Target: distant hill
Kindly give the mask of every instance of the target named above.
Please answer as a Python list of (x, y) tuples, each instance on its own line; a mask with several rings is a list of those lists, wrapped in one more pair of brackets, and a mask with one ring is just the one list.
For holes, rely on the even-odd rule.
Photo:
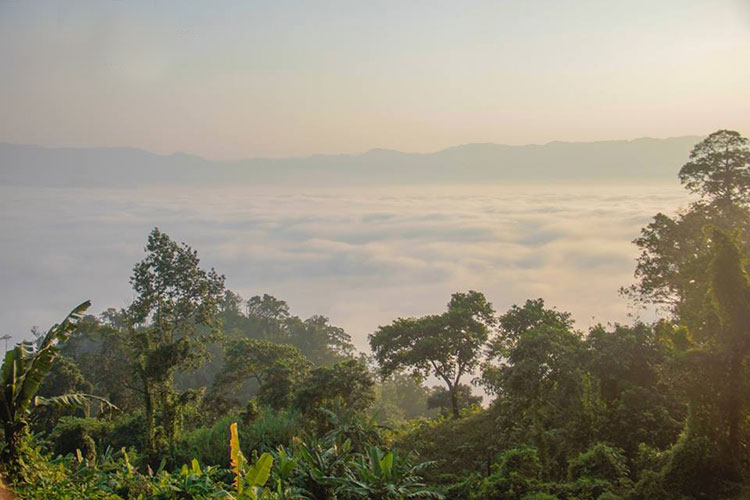
[(701, 138), (692, 136), (666, 139), (645, 138), (628, 141), (608, 141), (581, 143), (553, 142), (542, 145), (511, 146), (495, 144), (467, 144), (424, 155), (377, 149), (355, 155), (319, 155), (302, 158), (213, 161), (186, 154), (160, 155), (133, 148), (51, 148), (0, 143), (0, 185), (23, 185), (73, 187), (136, 187), (154, 185), (208, 184), (219, 185), (228, 183), (314, 185), (489, 183), (563, 181), (640, 181), (673, 180), (692, 148)]

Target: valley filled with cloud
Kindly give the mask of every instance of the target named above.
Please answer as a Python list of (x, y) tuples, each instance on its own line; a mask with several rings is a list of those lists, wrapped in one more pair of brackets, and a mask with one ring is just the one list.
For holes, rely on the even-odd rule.
[(227, 287), (246, 297), (267, 292), (288, 302), (294, 315), (324, 314), (351, 334), (358, 349), (366, 349), (366, 334), (397, 317), (442, 312), (452, 292), (470, 289), (482, 290), (500, 311), (529, 298), (542, 297), (550, 304), (573, 313), (580, 329), (597, 322), (624, 321), (633, 311), (616, 289), (631, 282), (637, 248), (630, 242), (657, 211), (672, 213), (690, 201), (677, 183), (669, 184), (631, 185), (522, 185), (324, 189), (243, 187), (107, 190), (1, 187), (0, 195), (4, 201), (0, 221), (6, 265), (2, 266), (2, 316), (0, 323), (17, 339), (28, 336), (33, 324), (43, 328), (82, 301), (91, 297), (94, 311), (126, 306), (133, 296), (128, 281), (133, 265), (142, 258), (147, 233), (155, 226), (197, 250), (204, 264), (227, 276)]

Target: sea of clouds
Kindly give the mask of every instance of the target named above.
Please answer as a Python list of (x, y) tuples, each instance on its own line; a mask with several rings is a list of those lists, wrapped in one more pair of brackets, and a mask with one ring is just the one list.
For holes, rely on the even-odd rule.
[(121, 190), (83, 190), (0, 187), (0, 335), (10, 333), (16, 340), (27, 337), (33, 324), (45, 329), (81, 301), (91, 298), (96, 314), (109, 307), (125, 307), (133, 297), (128, 281), (133, 265), (143, 257), (146, 237), (154, 225), (198, 251), (203, 263), (226, 275), (228, 287), (246, 297), (267, 292), (287, 301), (297, 315), (323, 314), (348, 331), (359, 349), (366, 349), (368, 333), (398, 317), (442, 312), (452, 292), (473, 289), (484, 292), (500, 312), (529, 298), (541, 297), (561, 310), (571, 311), (581, 329), (597, 322), (631, 321), (627, 300), (618, 295), (618, 287), (631, 283), (637, 250), (631, 241), (657, 211), (672, 213), (690, 201), (678, 184), (662, 185), (560, 185), (417, 187), (366, 189), (268, 189), (257, 187)]

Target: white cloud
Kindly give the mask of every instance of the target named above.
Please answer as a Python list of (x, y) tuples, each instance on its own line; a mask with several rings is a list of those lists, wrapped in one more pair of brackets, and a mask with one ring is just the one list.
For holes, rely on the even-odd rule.
[(129, 190), (108, 191), (1, 188), (0, 230), (2, 246), (0, 277), (5, 285), (0, 293), (0, 332), (21, 336), (33, 325), (47, 326), (84, 298), (92, 298), (95, 311), (123, 306), (133, 297), (127, 281), (133, 264), (142, 258), (146, 234), (157, 225), (175, 239), (186, 242), (198, 251), (204, 263), (227, 275), (228, 286), (246, 296), (268, 292), (288, 301), (296, 314), (324, 313), (351, 333), (360, 349), (366, 347), (366, 334), (397, 317), (442, 311), (452, 292), (473, 288), (485, 292), (499, 310), (538, 295), (560, 308), (573, 312), (580, 325), (626, 319), (626, 301), (617, 296), (617, 288), (630, 282), (636, 250), (630, 242), (656, 211), (673, 211), (687, 201), (678, 186), (525, 186), (477, 186), (449, 188), (399, 188), (391, 190), (269, 191), (257, 188)]

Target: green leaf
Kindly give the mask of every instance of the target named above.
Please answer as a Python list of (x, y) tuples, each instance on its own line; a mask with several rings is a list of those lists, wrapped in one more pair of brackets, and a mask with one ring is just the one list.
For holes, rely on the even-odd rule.
[(269, 478), (273, 462), (273, 457), (268, 453), (263, 453), (257, 461), (248, 470), (245, 476), (245, 480), (250, 487), (263, 487)]

